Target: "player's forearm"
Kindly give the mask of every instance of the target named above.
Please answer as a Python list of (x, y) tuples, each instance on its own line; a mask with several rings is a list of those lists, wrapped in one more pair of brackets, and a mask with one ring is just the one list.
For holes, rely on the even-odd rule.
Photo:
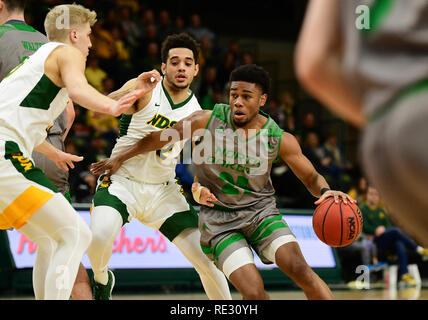
[(341, 66), (339, 59), (335, 57), (331, 57), (319, 65), (315, 66), (305, 75), (300, 79), (302, 84), (310, 93), (327, 107), (330, 111), (346, 121), (350, 122), (359, 129), (365, 125), (365, 118), (362, 109), (361, 98), (350, 86), (342, 73)]
[(59, 149), (56, 148), (51, 144), (45, 140), (44, 142), (34, 148), (34, 150), (43, 154), (49, 159), (55, 158), (59, 150)]
[(365, 122), (361, 106), (361, 98), (352, 89), (343, 75), (340, 55), (342, 44), (339, 14), (339, 0), (311, 0), (309, 4), (296, 48), (295, 55), (295, 67), (297, 76), (300, 82), (306, 89), (311, 94), (326, 106), (331, 111), (343, 119), (348, 121), (358, 127), (362, 127)]
[(314, 173), (310, 178), (305, 181), (302, 181), (310, 193), (315, 197), (319, 198), (321, 195), (321, 191), (326, 188), (330, 190), (330, 188), (327, 182), (323, 176), (318, 173)]
[(84, 107), (91, 110), (102, 113), (109, 114), (115, 116), (120, 116), (114, 108), (116, 101), (100, 93), (94, 88), (87, 83), (77, 83), (67, 88), (71, 100)]
[(170, 142), (172, 140), (166, 140), (161, 137), (163, 131), (158, 131), (152, 133), (141, 139), (135, 144), (131, 147), (124, 151), (119, 154), (118, 157), (122, 163), (127, 160), (140, 154), (142, 154), (160, 149)]

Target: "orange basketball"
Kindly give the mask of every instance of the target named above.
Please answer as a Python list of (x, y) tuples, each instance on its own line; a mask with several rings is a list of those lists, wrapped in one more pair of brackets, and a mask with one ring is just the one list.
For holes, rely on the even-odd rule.
[(348, 245), (355, 241), (361, 232), (363, 223), (363, 220), (361, 212), (356, 204), (349, 201), (345, 204), (341, 198), (338, 203), (335, 202), (333, 197), (329, 197), (316, 207), (313, 216), (313, 228), (318, 238), (323, 242), (332, 247), (343, 247)]

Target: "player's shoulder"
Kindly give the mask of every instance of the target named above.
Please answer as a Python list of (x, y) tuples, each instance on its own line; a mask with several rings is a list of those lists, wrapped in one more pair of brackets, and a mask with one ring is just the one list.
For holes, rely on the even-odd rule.
[(211, 116), (216, 118), (221, 121), (227, 123), (230, 110), (230, 106), (228, 104), (218, 103), (214, 105), (214, 106), (211, 113)]
[(77, 63), (78, 64), (84, 63), (85, 59), (81, 51), (74, 47), (70, 45), (60, 43), (58, 46), (53, 49), (50, 56), (58, 61), (59, 64), (62, 64), (67, 61), (67, 63), (71, 61), (73, 61)]
[(277, 124), (273, 118), (272, 118), (266, 113), (261, 110), (260, 109), (260, 114), (266, 118), (267, 118), (267, 121), (264, 128), (261, 130), (265, 130), (267, 136), (272, 137), (277, 137), (281, 138), (283, 136), (284, 130)]

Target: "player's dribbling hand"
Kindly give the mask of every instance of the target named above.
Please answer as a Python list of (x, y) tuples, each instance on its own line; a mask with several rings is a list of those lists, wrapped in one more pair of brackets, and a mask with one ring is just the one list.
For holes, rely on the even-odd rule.
[[(214, 207), (214, 203), (212, 203), (217, 201), (217, 199), (214, 194), (212, 194), (210, 190), (206, 187), (202, 187), (201, 193), (200, 194), (198, 203), (204, 205), (211, 207)], [(199, 184), (196, 182), (194, 182), (191, 189), (193, 194), (194, 193), (198, 190)]]
[(92, 163), (90, 166), (90, 172), (95, 175), (99, 175), (104, 173), (109, 177), (116, 172), (120, 167), (122, 163), (120, 159), (117, 157), (114, 157), (110, 158), (104, 159), (96, 163)]
[(332, 190), (328, 190), (316, 201), (314, 203), (315, 205), (319, 205), (321, 203), (326, 199), (329, 197), (334, 197), (335, 202), (339, 202), (339, 199), (342, 198), (343, 202), (346, 203), (349, 201), (349, 202), (354, 203), (357, 201), (352, 198), (352, 197), (345, 193), (340, 191)]

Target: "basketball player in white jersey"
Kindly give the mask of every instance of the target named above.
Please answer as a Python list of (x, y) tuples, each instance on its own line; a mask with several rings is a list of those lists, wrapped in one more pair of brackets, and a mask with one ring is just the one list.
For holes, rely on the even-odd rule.
[[(207, 296), (211, 299), (231, 299), (229, 288), (225, 277), (203, 253), (199, 243), (198, 217), (193, 208), (187, 202), (175, 180), (175, 168), (178, 157), (183, 147), (183, 143), (177, 143), (169, 148), (140, 155), (124, 162), (121, 168), (113, 175), (101, 175), (93, 203), (90, 226), (93, 237), (87, 252), (94, 272), (94, 298), (100, 300), (111, 299), (111, 294), (114, 284), (114, 275), (108, 268), (108, 263), (111, 256), (113, 243), (119, 233), (122, 226), (133, 218), (150, 227), (157, 229), (179, 248), (182, 253), (194, 266), (200, 277)], [(197, 99), (189, 89), (191, 83), (199, 68), (197, 61), (198, 51), (196, 41), (185, 33), (167, 36), (162, 46), (162, 67), (163, 79), (153, 90), (139, 99), (135, 107), (121, 116), (119, 138), (112, 152), (112, 157), (120, 154), (148, 134), (171, 127), (175, 123), (196, 111), (201, 109)], [(110, 95), (118, 98), (128, 91), (133, 90), (140, 79), (134, 79), (127, 82), (123, 87)]]
[[(160, 79), (151, 73), (140, 76), (140, 88), (117, 101), (102, 95), (88, 84), (84, 75), (85, 61), (91, 44), (89, 36), (91, 27), (96, 21), (96, 13), (78, 5), (63, 5), (53, 8), (47, 15), (45, 21), (45, 29), (50, 42), (42, 46), (29, 58), (9, 73), (0, 85), (0, 229), (14, 227), (32, 240), (45, 237), (52, 240), (45, 244), (54, 248), (51, 259), (41, 262), (47, 265), (36, 270), (45, 270), (36, 276), (45, 279), (38, 282), (42, 287), (43, 298), (48, 300), (61, 299), (69, 299), (80, 261), (91, 240), (91, 232), (84, 221), (54, 185), (34, 163), (31, 157), (33, 149), (43, 153), (60, 167), (68, 170), (68, 166), (74, 168), (73, 161), (81, 161), (82, 158), (60, 151), (45, 141), (48, 129), (65, 108), (69, 99), (88, 109), (117, 116), (132, 106), (137, 98), (153, 88)], [(58, 26), (58, 21), (69, 22)], [(155, 77), (154, 82), (149, 81), (151, 77)]]

